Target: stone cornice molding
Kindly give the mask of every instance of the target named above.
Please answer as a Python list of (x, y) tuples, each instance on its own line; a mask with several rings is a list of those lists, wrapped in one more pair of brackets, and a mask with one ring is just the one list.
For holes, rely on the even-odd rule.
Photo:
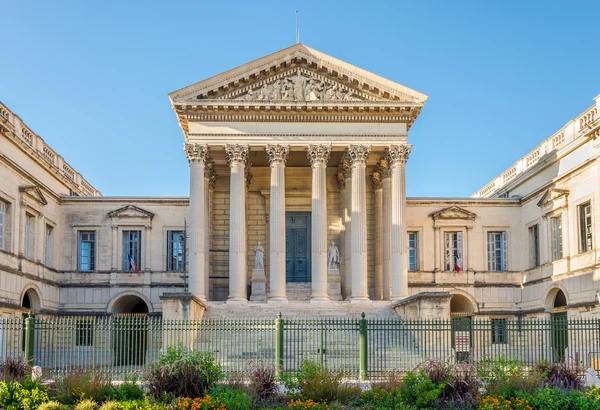
[(184, 150), (187, 158), (190, 164), (199, 161), (206, 163), (208, 159), (209, 155), (208, 149), (208, 145), (204, 144), (196, 143), (185, 143), (184, 146)]
[(227, 161), (230, 166), (241, 164), (247, 165), (248, 160), (248, 153), (249, 149), (248, 145), (236, 144), (227, 144), (225, 147), (226, 157)]
[(410, 154), (412, 150), (412, 145), (408, 144), (401, 145), (391, 145), (386, 151), (386, 155), (390, 165), (393, 167), (396, 166), (405, 166)]
[(350, 145), (348, 151), (348, 158), (352, 167), (356, 166), (365, 165), (372, 147), (369, 145), (358, 144), (360, 145)]
[(289, 152), (289, 145), (275, 144), (268, 144), (266, 148), (266, 153), (271, 167), (278, 165), (284, 165), (288, 158)]
[(331, 145), (319, 144), (310, 144), (307, 153), (308, 159), (310, 160), (312, 168), (313, 167), (322, 165), (326, 166), (329, 160), (331, 151)]
[(153, 220), (154, 213), (145, 210), (134, 205), (128, 205), (113, 211), (109, 212), (108, 215), (111, 219), (118, 218), (131, 218), (144, 219)]
[(25, 195), (34, 200), (40, 204), (44, 206), (48, 204), (48, 202), (43, 194), (41, 190), (38, 186), (23, 186), (19, 187), (19, 192), (21, 192), (22, 196)]

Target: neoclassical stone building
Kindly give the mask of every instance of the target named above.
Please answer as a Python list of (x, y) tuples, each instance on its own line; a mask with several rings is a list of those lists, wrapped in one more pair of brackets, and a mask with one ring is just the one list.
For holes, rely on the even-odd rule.
[(406, 198), (405, 168), (410, 165), (410, 150), (426, 149), (417, 141), (409, 145), (410, 129), (429, 97), (418, 92), (299, 44), (169, 94), (184, 137), (184, 149), (190, 164), (190, 198), (149, 198), (103, 197), (4, 105), (0, 105), (0, 310), (9, 315), (31, 308), (46, 314), (97, 315), (138, 312), (176, 317), (210, 315), (266, 315), (282, 310), (299, 314), (340, 314), (366, 311), (370, 314), (412, 317), (447, 317), (453, 313), (498, 317), (537, 316), (566, 311), (571, 317), (600, 314), (599, 252), (599, 119), (600, 95), (594, 104), (470, 198)]

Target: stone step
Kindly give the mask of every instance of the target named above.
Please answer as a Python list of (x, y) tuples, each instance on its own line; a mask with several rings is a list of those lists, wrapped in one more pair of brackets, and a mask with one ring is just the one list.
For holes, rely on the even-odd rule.
[(288, 300), (293, 301), (309, 301), (311, 297), (312, 291), (312, 283), (308, 282), (297, 282), (293, 283), (286, 283), (286, 293)]

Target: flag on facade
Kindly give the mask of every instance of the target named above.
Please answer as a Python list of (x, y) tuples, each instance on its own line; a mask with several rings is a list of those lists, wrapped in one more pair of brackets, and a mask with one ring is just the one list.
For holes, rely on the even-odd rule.
[(455, 255), (455, 271), (458, 273), (460, 273), (461, 269), (460, 265), (462, 264), (461, 258), (458, 257), (458, 255)]
[(140, 271), (138, 267), (130, 253), (128, 253), (128, 258), (130, 266), (130, 270), (131, 269), (137, 273), (141, 272)]

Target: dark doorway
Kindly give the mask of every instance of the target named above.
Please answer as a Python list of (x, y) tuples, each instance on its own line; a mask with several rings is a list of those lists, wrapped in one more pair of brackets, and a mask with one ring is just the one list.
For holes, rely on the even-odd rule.
[(286, 282), (311, 282), (310, 252), (310, 224), (311, 222), (310, 213), (292, 212), (286, 213)]
[(113, 349), (114, 357), (113, 364), (116, 366), (139, 366), (144, 365), (147, 351), (148, 329), (148, 307), (142, 299), (133, 295), (124, 296), (116, 301), (113, 307), (112, 327), (113, 331)]
[[(568, 316), (566, 311), (552, 312), (551, 315), (552, 361), (559, 362), (565, 360), (566, 354), (566, 350), (568, 347)], [(554, 309), (566, 308), (567, 304), (566, 296), (562, 290), (560, 290), (556, 293), (553, 305)]]

